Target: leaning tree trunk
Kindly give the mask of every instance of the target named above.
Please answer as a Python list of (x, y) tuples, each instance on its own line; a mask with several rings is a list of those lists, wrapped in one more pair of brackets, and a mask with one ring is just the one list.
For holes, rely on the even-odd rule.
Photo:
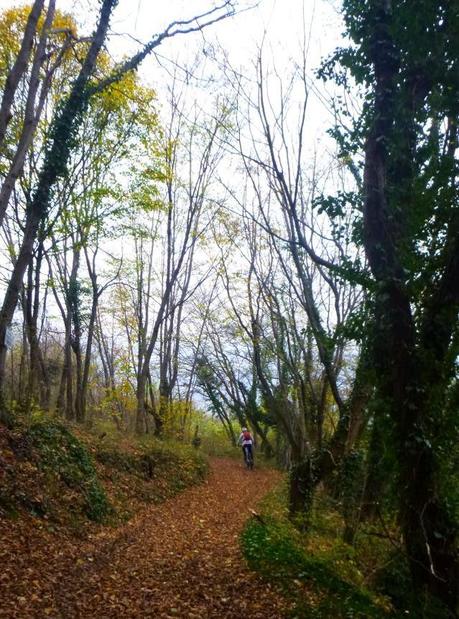
[[(43, 66), (47, 56), (46, 46), (54, 17), (55, 9), (55, 0), (50, 0), (46, 17), (42, 29), (39, 41), (35, 51), (29, 78), (27, 98), (25, 108), (23, 125), (13, 158), (8, 171), (2, 182), (0, 192), (0, 224), (3, 222), (7, 208), (17, 180), (23, 172), (24, 163), (44, 108), (51, 84), (53, 74), (59, 63), (58, 60), (51, 69), (47, 70), (43, 79), (41, 77)], [(2, 141), (2, 132), (4, 136), (2, 125), (2, 114), (0, 111), (0, 145)], [(40, 81), (42, 81), (41, 89), (38, 102), (36, 102)], [(62, 58), (63, 48), (58, 59)]]
[(27, 23), (19, 52), (14, 64), (7, 77), (0, 107), (0, 146), (3, 142), (5, 137), (7, 127), (12, 115), (11, 110), (15, 94), (20, 81), (26, 70), (28, 61), (33, 44), (39, 18), (44, 6), (44, 0), (35, 0), (28, 17)]

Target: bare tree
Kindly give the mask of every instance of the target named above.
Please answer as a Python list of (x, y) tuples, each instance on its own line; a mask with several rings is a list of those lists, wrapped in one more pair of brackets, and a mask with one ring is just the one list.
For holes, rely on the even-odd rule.
[[(255, 361), (258, 368), (260, 382), (273, 409), (279, 409), (273, 388), (264, 375), (260, 342), (263, 337), (262, 305), (266, 302), (272, 318), (271, 330), (277, 350), (274, 354), (278, 357), (278, 377), (282, 377), (281, 365), (288, 367), (289, 379), (296, 382), (304, 403), (315, 407), (319, 421), (316, 426), (320, 458), (307, 451), (306, 432), (311, 433), (312, 425), (303, 426), (304, 414), (310, 419), (312, 415), (303, 408), (301, 425), (293, 431), (289, 419), (283, 419), (280, 410), (278, 416), (293, 451), (295, 464), (291, 479), (297, 475), (296, 498), (292, 504), (293, 511), (309, 505), (315, 485), (334, 471), (343, 456), (359, 438), (365, 423), (365, 408), (371, 393), (371, 386), (364, 379), (366, 368), (366, 352), (350, 345), (343, 335), (348, 320), (360, 306), (363, 297), (359, 286), (347, 283), (342, 271), (347, 255), (358, 252), (346, 234), (335, 235), (328, 225), (326, 217), (317, 213), (315, 199), (334, 170), (328, 165), (319, 167), (315, 153), (306, 149), (309, 89), (306, 72), (306, 56), (288, 76), (278, 74), (275, 69), (267, 70), (260, 51), (256, 65), (256, 87), (254, 92), (250, 90), (250, 83), (235, 71), (231, 72), (231, 80), (236, 91), (239, 109), (238, 122), (231, 144), (241, 160), (246, 180), (244, 195), (226, 185), (236, 206), (269, 237), (270, 247), (277, 257), (276, 268), (281, 270), (287, 283), (286, 291), (301, 307), (310, 339), (299, 343), (303, 358), (319, 363), (322, 370), (320, 384), (314, 384), (310, 376), (301, 380), (295, 375), (298, 361), (290, 358), (291, 345), (296, 338), (294, 325), (285, 325), (282, 315), (285, 311), (285, 302), (275, 301), (283, 296), (275, 293), (275, 276), (262, 276), (256, 261), (260, 244), (253, 232), (248, 234), (250, 250), (248, 283), (257, 282), (256, 288), (249, 290), (251, 321), (251, 328), (246, 327), (254, 342)], [(332, 397), (338, 419), (332, 436), (323, 437), (323, 406), (329, 392)], [(345, 380), (342, 371), (345, 354), (357, 372), (353, 381)], [(344, 213), (340, 223), (344, 231), (349, 224)], [(263, 294), (269, 281), (271, 287)]]

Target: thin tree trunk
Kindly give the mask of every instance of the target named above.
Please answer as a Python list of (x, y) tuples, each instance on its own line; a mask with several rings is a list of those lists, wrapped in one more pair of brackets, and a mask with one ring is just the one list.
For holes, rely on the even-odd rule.
[(89, 376), (92, 354), (92, 344), (94, 336), (94, 331), (96, 322), (98, 299), (97, 293), (93, 297), (90, 318), (88, 326), (87, 336), (86, 351), (85, 355), (82, 380), (80, 390), (80, 408), (82, 412), (82, 418), (85, 419), (86, 415)]
[(25, 159), (43, 110), (44, 106), (51, 84), (52, 75), (58, 63), (48, 71), (43, 81), (38, 104), (35, 110), (35, 101), (39, 86), (40, 74), (46, 55), (46, 46), (48, 35), (54, 17), (55, 7), (55, 0), (50, 0), (48, 10), (32, 65), (23, 125), (18, 144), (8, 172), (2, 184), (0, 192), (0, 225), (3, 221), (6, 210), (17, 179), (22, 173)]
[(8, 124), (11, 118), (11, 109), (16, 91), (20, 81), (27, 67), (28, 61), (37, 27), (38, 21), (44, 5), (44, 0), (35, 0), (28, 18), (21, 45), (18, 55), (12, 68), (7, 77), (0, 107), (0, 146), (3, 144)]
[(146, 432), (146, 395), (147, 377), (146, 372), (141, 371), (137, 378), (137, 385), (136, 396), (137, 404), (135, 426), (135, 432), (140, 435)]

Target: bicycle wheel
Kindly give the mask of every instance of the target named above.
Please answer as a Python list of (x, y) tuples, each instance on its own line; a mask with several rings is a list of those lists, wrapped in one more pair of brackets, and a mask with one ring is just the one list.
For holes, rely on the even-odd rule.
[(244, 461), (247, 469), (250, 469), (250, 456), (248, 448), (244, 446), (243, 450), (244, 456)]
[(246, 466), (248, 470), (252, 470), (254, 465), (253, 456), (252, 450), (248, 447), (244, 450), (245, 452), (246, 462)]

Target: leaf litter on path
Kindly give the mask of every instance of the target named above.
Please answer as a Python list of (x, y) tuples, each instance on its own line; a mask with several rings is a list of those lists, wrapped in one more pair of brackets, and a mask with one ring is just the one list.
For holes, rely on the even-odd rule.
[(115, 529), (105, 527), (86, 541), (79, 541), (60, 532), (52, 532), (32, 519), (14, 523), (0, 522), (2, 572), (0, 576), (0, 617), (23, 619), (49, 617), (59, 619), (105, 619), (155, 617), (159, 618), (214, 619), (275, 619), (283, 617), (287, 604), (279, 591), (264, 582), (246, 567), (239, 544), (239, 534), (252, 509), (279, 479), (279, 474), (269, 469), (246, 471), (239, 463), (229, 459), (214, 459), (208, 480), (159, 505), (149, 506), (124, 525)]

